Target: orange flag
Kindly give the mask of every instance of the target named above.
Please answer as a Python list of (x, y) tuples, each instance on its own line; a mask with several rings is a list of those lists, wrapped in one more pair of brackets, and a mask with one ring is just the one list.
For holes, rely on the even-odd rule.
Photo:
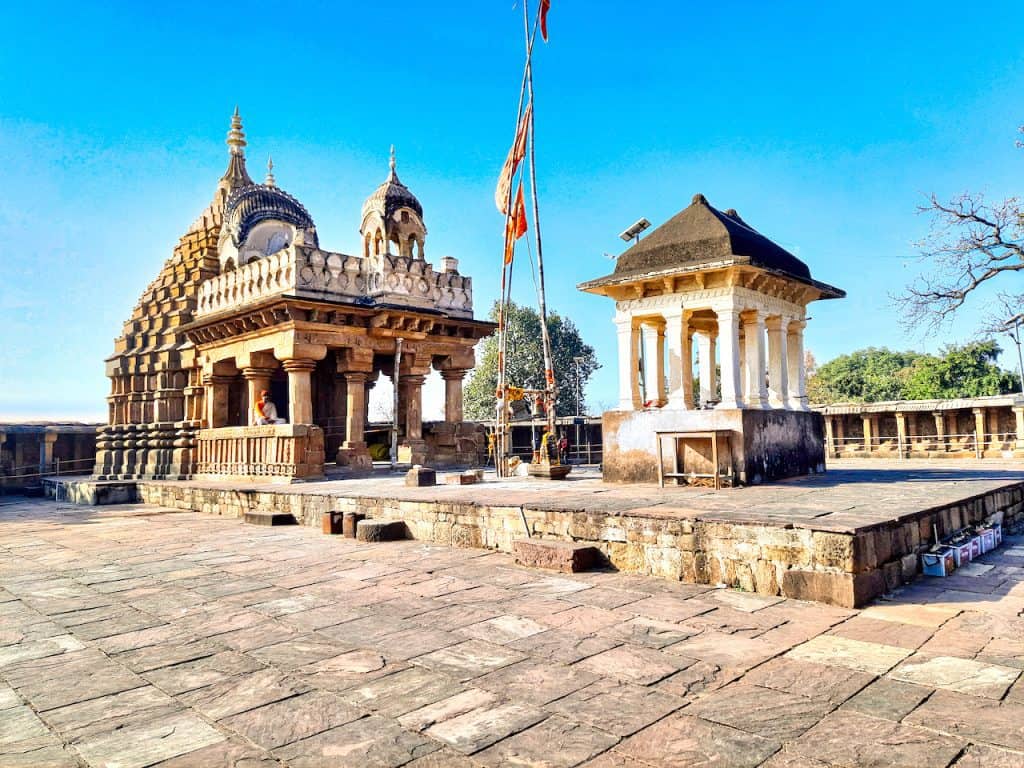
[(541, 0), (540, 5), (540, 30), (544, 42), (548, 42), (547, 21), (547, 14), (550, 9), (550, 0)]
[(527, 232), (527, 223), (522, 182), (520, 182), (517, 193), (512, 215), (508, 216), (506, 226), (504, 264), (510, 264), (513, 258), (515, 242)]
[(509, 152), (501, 172), (495, 194), (495, 202), (499, 212), (508, 215), (509, 196), (511, 185), (517, 169), (525, 154), (529, 123), (532, 112), (532, 102), (527, 105), (522, 115), (518, 126), (514, 143)]

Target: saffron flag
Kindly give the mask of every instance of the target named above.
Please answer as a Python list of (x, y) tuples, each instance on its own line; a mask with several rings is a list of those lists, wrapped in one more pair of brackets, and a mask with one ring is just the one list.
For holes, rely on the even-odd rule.
[(527, 105), (520, 119), (513, 145), (510, 150), (503, 166), (495, 194), (495, 202), (499, 212), (505, 214), (509, 214), (508, 207), (512, 181), (517, 169), (525, 154), (526, 142), (532, 111), (532, 102)]
[(513, 258), (515, 242), (527, 232), (527, 224), (524, 199), (522, 182), (520, 182), (512, 212), (507, 218), (505, 238), (505, 245), (504, 264), (510, 264)]
[(550, 9), (550, 0), (541, 0), (539, 12), (540, 16), (540, 31), (544, 42), (548, 42), (547, 21), (547, 14)]

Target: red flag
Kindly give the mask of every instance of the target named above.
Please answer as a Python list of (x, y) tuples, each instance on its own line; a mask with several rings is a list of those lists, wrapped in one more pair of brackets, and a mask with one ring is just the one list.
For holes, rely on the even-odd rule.
[(509, 152), (501, 172), (495, 194), (495, 202), (499, 212), (504, 214), (508, 214), (509, 196), (512, 182), (519, 164), (525, 155), (526, 143), (528, 128), (532, 111), (532, 102), (527, 105), (522, 115), (518, 126), (514, 143)]
[(550, 0), (541, 0), (539, 13), (540, 15), (540, 31), (544, 42), (548, 42), (547, 23), (547, 14), (550, 9)]
[(513, 258), (515, 242), (527, 232), (527, 223), (522, 182), (520, 182), (513, 208), (513, 212), (507, 219), (505, 238), (505, 245), (504, 264), (510, 264)]

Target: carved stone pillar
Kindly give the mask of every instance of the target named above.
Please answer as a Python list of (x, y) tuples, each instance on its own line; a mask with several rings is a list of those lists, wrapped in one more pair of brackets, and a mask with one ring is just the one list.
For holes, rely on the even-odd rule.
[(40, 437), (39, 470), (41, 474), (50, 473), (53, 462), (53, 448), (58, 436), (57, 432), (52, 430), (46, 430)]
[(897, 428), (897, 444), (898, 452), (901, 457), (905, 455), (908, 450), (908, 435), (906, 414), (902, 412), (896, 412), (895, 417)]
[(1015, 440), (1015, 446), (1016, 450), (1024, 450), (1024, 406), (1013, 406), (1012, 410), (1015, 416), (1016, 429)]
[(412, 374), (405, 374), (400, 377), (400, 384), (404, 403), (405, 429), (404, 444), (409, 448), (410, 454), (409, 459), (412, 464), (423, 464), (426, 460), (426, 445), (422, 435), (422, 386), (426, 377), (422, 375)]
[(697, 334), (700, 396), (700, 406), (703, 407), (707, 404), (717, 399), (717, 376), (715, 359), (716, 355), (716, 336), (711, 333), (702, 333)]
[(986, 446), (986, 408), (974, 408), (972, 411), (975, 417), (975, 450), (980, 457), (983, 453)]
[(825, 432), (825, 447), (826, 457), (830, 458), (834, 458), (836, 454), (835, 449), (833, 423), (833, 417), (829, 416), (825, 416), (824, 420)]
[(752, 409), (764, 409), (768, 407), (768, 394), (766, 376), (765, 343), (765, 318), (761, 312), (754, 310), (745, 313), (744, 320), (746, 359), (746, 407)]
[(208, 428), (217, 428), (228, 425), (228, 413), (229, 387), (235, 377), (224, 375), (206, 375), (203, 380), (205, 391), (206, 419)]
[(248, 413), (248, 425), (254, 425), (259, 415), (256, 406), (260, 399), (261, 392), (270, 388), (270, 380), (275, 369), (262, 367), (243, 367), (242, 374), (247, 383)]
[(862, 417), (864, 442), (864, 452), (871, 453), (873, 446), (873, 417), (864, 414)]
[(671, 410), (693, 409), (693, 386), (692, 335), (688, 326), (688, 315), (681, 313), (665, 315), (665, 334), (669, 363), (667, 404)]
[(639, 327), (634, 324), (631, 317), (616, 319), (619, 357), (619, 410), (628, 411), (635, 410), (640, 407), (641, 401), (638, 376), (639, 364)]
[[(744, 404), (740, 394), (741, 388), (739, 373), (739, 328), (740, 318), (739, 313), (733, 306), (717, 310), (719, 343), (721, 347), (720, 355), (721, 359), (720, 365), (722, 378), (721, 387), (721, 401), (717, 407), (721, 409), (730, 409), (743, 408)], [(713, 361), (711, 367), (713, 371)]]
[(936, 434), (935, 450), (945, 452), (947, 449), (945, 434), (945, 416), (942, 411), (933, 412), (933, 416), (935, 424)]
[(445, 383), (445, 421), (451, 423), (460, 423), (464, 420), (463, 409), (463, 381), (467, 371), (459, 369), (441, 370), (441, 375)]
[(282, 361), (282, 366), (288, 374), (289, 410), (289, 422), (293, 424), (313, 424), (313, 411), (311, 393), (311, 372), (316, 368), (316, 361), (308, 359), (296, 358), (288, 358)]
[(785, 319), (780, 316), (767, 318), (766, 322), (768, 337), (769, 399), (769, 405), (773, 408), (781, 409), (789, 407), (788, 364), (789, 366), (788, 345), (788, 330)]
[(845, 415), (838, 415), (836, 418), (835, 430), (836, 446), (836, 456), (840, 457), (845, 447)]
[(806, 386), (806, 373), (804, 355), (804, 343), (803, 338), (806, 321), (802, 320), (789, 321), (787, 335), (788, 393), (789, 407), (794, 410), (808, 410)]

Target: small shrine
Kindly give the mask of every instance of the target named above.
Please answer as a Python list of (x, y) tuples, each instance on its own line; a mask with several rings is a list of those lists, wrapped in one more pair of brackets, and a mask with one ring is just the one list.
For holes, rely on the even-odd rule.
[[(141, 298), (106, 364), (111, 386), (108, 425), (99, 431), (96, 475), (102, 479), (181, 478), (197, 475), (289, 480), (322, 476), (325, 460), (360, 469), (372, 466), (365, 435), (370, 387), (383, 374), (395, 384), (397, 460), (415, 463), (476, 460), (485, 448), (484, 436), (474, 424), (463, 424), (461, 383), (474, 364), (473, 348), (495, 325), (473, 319), (472, 279), (459, 273), (457, 259), (444, 257), (437, 268), (425, 258), (426, 229), (422, 204), (398, 178), (393, 149), (387, 178), (367, 199), (361, 211), (361, 253), (347, 254), (321, 249), (314, 220), (300, 201), (277, 185), (271, 161), (264, 184), (253, 182), (246, 169), (246, 139), (237, 109), (228, 134), (229, 163), (210, 204), (185, 234), (161, 272)], [(444, 420), (430, 436), (423, 431), (422, 386), (430, 371), (440, 371), (446, 387)]]
[(705, 481), (721, 484), (752, 484), (825, 470), (823, 418), (807, 408), (803, 336), (810, 302), (844, 297), (844, 291), (813, 279), (806, 264), (750, 226), (735, 210), (717, 210), (699, 193), (689, 206), (619, 255), (613, 274), (580, 284), (578, 289), (614, 299), (619, 355), (619, 408), (603, 414), (604, 478), (614, 482)]

